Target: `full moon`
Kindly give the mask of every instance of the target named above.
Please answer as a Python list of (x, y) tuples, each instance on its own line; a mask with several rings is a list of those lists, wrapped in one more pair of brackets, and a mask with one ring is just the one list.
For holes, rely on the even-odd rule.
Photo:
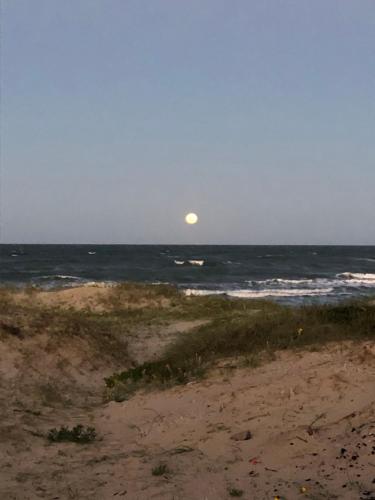
[(186, 215), (185, 220), (187, 224), (193, 225), (197, 223), (198, 221), (198, 216), (194, 213), (190, 213)]

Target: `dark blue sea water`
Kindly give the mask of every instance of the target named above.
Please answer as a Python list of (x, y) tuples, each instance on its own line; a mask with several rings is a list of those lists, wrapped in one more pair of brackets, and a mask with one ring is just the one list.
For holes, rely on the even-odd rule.
[(173, 283), (186, 290), (187, 294), (226, 293), (233, 296), (252, 298), (265, 297), (290, 302), (334, 300), (360, 296), (375, 296), (375, 246), (205, 246), (103, 245), (98, 246), (76, 245), (0, 245), (0, 284), (35, 285), (47, 288), (59, 286), (75, 286), (91, 282), (113, 282), (132, 281), (152, 283)]

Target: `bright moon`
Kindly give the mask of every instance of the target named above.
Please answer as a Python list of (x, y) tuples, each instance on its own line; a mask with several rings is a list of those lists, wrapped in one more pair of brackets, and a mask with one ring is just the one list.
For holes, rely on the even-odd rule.
[(186, 215), (185, 220), (187, 224), (193, 225), (197, 223), (198, 221), (198, 216), (194, 213), (190, 213)]

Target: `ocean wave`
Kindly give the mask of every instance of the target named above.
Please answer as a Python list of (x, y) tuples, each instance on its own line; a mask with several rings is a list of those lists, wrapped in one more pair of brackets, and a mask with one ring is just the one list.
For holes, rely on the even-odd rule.
[(188, 263), (194, 266), (203, 266), (205, 262), (204, 260), (189, 260)]
[(369, 273), (356, 273), (347, 272), (340, 273), (331, 278), (306, 278), (296, 279), (274, 278), (263, 280), (249, 280), (246, 282), (249, 287), (241, 289), (232, 288), (230, 284), (225, 285), (221, 288), (212, 289), (192, 288), (185, 289), (185, 295), (195, 295), (203, 296), (208, 295), (226, 295), (231, 297), (246, 298), (262, 298), (271, 297), (288, 298), (307, 297), (342, 296), (351, 295), (354, 290), (365, 293), (375, 288), (375, 274)]
[(265, 258), (270, 259), (268, 258), (279, 257), (288, 257), (284, 254), (266, 254), (264, 255), (258, 255), (257, 258), (261, 258), (261, 259)]
[(343, 273), (339, 273), (332, 278), (308, 278), (294, 279), (274, 278), (263, 280), (250, 280), (246, 282), (253, 287), (258, 288), (271, 288), (278, 286), (281, 288), (303, 288), (307, 287), (312, 289), (330, 287), (338, 288), (345, 287), (375, 287), (375, 274), (367, 273), (356, 273), (347, 272)]
[(281, 289), (258, 290), (257, 291), (251, 290), (245, 290), (231, 291), (228, 295), (235, 297), (249, 298), (256, 297), (260, 298), (272, 296), (277, 297), (287, 297), (310, 296), (314, 296), (327, 295), (333, 292), (333, 288), (318, 288), (314, 289), (287, 289), (279, 290)]
[(357, 273), (347, 272), (336, 275), (336, 277), (340, 277), (351, 280), (351, 279), (360, 280), (371, 281), (375, 281), (375, 274), (369, 273)]
[(48, 275), (44, 276), (41, 276), (36, 279), (41, 280), (48, 280), (52, 281), (61, 280), (80, 281), (85, 281), (85, 279), (80, 277), (67, 275)]
[(358, 273), (347, 272), (336, 275), (336, 278), (343, 280), (345, 286), (352, 287), (362, 287), (369, 288), (375, 287), (375, 274), (371, 273)]
[(186, 260), (174, 260), (174, 263), (177, 265), (184, 266), (182, 265), (198, 266), (202, 267), (205, 263), (205, 261), (203, 260), (195, 260), (191, 259), (191, 260), (184, 261)]
[(292, 279), (274, 278), (270, 278), (272, 279), (260, 280), (248, 280), (247, 283), (254, 285), (273, 285), (277, 284), (284, 285), (298, 285), (312, 283), (314, 282), (314, 279)]
[(319, 296), (327, 295), (333, 292), (334, 288), (322, 288), (320, 289), (279, 289), (257, 290), (251, 290), (247, 289), (239, 290), (216, 290), (188, 289), (184, 290), (185, 295), (190, 296), (226, 295), (231, 297), (242, 298), (254, 298), (277, 297), (296, 297)]

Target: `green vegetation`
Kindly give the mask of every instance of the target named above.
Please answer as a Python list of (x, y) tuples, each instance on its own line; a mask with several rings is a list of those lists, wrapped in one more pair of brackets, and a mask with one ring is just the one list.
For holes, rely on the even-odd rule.
[(153, 468), (152, 471), (152, 475), (157, 476), (162, 476), (169, 473), (170, 472), (166, 464), (159, 464), (159, 465)]
[(81, 425), (77, 425), (71, 429), (63, 426), (59, 429), (54, 428), (49, 431), (47, 437), (50, 442), (72, 442), (81, 444), (85, 444), (93, 442), (96, 438), (96, 430), (92, 427), (88, 427), (86, 428)]
[(242, 497), (244, 492), (243, 491), (243, 490), (238, 489), (234, 488), (230, 488), (228, 491), (229, 495), (232, 497)]
[(171, 301), (180, 299), (180, 294), (177, 288), (170, 285), (160, 284), (162, 285), (155, 286), (139, 283), (124, 283), (116, 286), (111, 289), (110, 293), (103, 301), (113, 310), (128, 308), (134, 308), (141, 307), (143, 303), (153, 301), (155, 307), (162, 305), (167, 305)]

